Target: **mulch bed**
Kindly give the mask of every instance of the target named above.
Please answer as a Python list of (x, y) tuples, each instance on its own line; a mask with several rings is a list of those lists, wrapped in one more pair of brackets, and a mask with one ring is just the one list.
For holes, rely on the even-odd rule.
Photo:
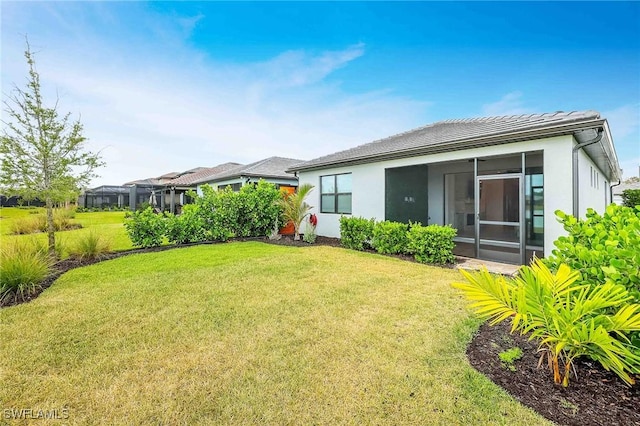
[[(548, 419), (560, 425), (583, 426), (640, 425), (640, 385), (628, 386), (614, 374), (605, 370), (596, 363), (588, 360), (576, 360), (575, 365), (578, 377), (572, 377), (568, 389), (554, 384), (552, 372), (544, 365), (537, 369), (539, 357), (536, 343), (518, 334), (509, 335), (509, 325), (505, 323), (490, 327), (486, 322), (480, 328), (467, 349), (467, 356), (472, 366), (508, 392), (516, 399)], [(107, 254), (93, 260), (67, 259), (56, 264), (54, 273), (43, 282), (40, 290), (23, 300), (4, 300), (0, 307), (16, 305), (34, 299), (64, 273), (72, 269), (132, 254), (164, 251), (208, 243), (176, 246), (165, 246), (146, 249), (139, 249)], [(511, 371), (503, 365), (497, 354), (517, 346), (523, 351), (523, 357), (515, 362), (516, 371)], [(303, 247), (312, 246), (304, 241), (294, 241), (292, 237), (284, 236), (278, 240), (263, 238), (238, 239), (235, 241), (259, 241), (279, 245)], [(318, 236), (314, 245), (340, 246), (340, 239)], [(415, 261), (412, 256), (400, 255), (393, 256), (408, 261)], [(637, 380), (640, 384), (640, 375)]]
[[(503, 388), (523, 404), (531, 408), (546, 418), (558, 424), (582, 426), (597, 425), (640, 425), (640, 385), (628, 386), (614, 374), (605, 370), (596, 363), (587, 359), (580, 359), (575, 362), (577, 377), (571, 376), (568, 388), (553, 384), (553, 374), (544, 361), (541, 367), (537, 368), (540, 356), (537, 352), (537, 344), (518, 334), (509, 335), (510, 325), (505, 322), (492, 327), (486, 323), (482, 325), (467, 350), (467, 355), (472, 366)], [(500, 361), (498, 353), (518, 346), (523, 352), (523, 357), (514, 364), (516, 371), (510, 371)], [(640, 382), (640, 375), (636, 382)]]

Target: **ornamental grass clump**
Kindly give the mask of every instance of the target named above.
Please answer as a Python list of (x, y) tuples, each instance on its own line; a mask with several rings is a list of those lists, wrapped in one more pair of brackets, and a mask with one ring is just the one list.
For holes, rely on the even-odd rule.
[(599, 286), (592, 287), (579, 281), (580, 274), (561, 263), (556, 273), (552, 272), (541, 260), (535, 260), (530, 267), (525, 266), (520, 269), (518, 276), (512, 279), (489, 274), (486, 270), (474, 273), (461, 270), (467, 282), (451, 284), (462, 291), (471, 302), (471, 307), (481, 319), (491, 319), (491, 326), (510, 318), (512, 322), (511, 332), (517, 331), (539, 341), (539, 350), (542, 354), (540, 362), (546, 358), (553, 373), (555, 383), (568, 386), (575, 358), (585, 356), (599, 363), (607, 370), (611, 370), (629, 385), (636, 383), (631, 375), (640, 373), (640, 356), (634, 353), (632, 343), (626, 336), (631, 332), (640, 330), (640, 304), (631, 303), (632, 297), (624, 286), (609, 281)]
[(36, 291), (44, 279), (50, 274), (53, 262), (48, 255), (46, 248), (43, 250), (35, 245), (23, 243), (16, 243), (12, 245), (5, 244), (0, 251), (0, 302), (4, 302), (9, 299), (25, 300), (28, 296)]
[(94, 231), (90, 231), (90, 232), (80, 237), (70, 249), (70, 254), (85, 260), (93, 260), (98, 258), (111, 250), (111, 241)]

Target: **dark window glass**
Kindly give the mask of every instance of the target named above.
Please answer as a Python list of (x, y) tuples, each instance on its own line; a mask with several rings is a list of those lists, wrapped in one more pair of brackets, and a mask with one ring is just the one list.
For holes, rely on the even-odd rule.
[(352, 214), (352, 174), (345, 174), (321, 176), (320, 180), (321, 192), (321, 201), (320, 212), (325, 213)]

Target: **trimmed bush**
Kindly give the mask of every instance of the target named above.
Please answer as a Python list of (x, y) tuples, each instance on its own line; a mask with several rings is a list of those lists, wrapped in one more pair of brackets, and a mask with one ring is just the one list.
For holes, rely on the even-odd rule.
[(0, 303), (13, 297), (19, 300), (23, 300), (30, 294), (36, 291), (42, 282), (51, 272), (52, 262), (47, 254), (47, 250), (41, 250), (37, 246), (19, 243), (17, 243), (13, 245), (5, 245), (0, 252)]
[(367, 219), (360, 217), (355, 217), (341, 216), (340, 221), (340, 235), (342, 247), (343, 246), (350, 249), (359, 250), (364, 250), (371, 247), (371, 241), (373, 237), (374, 219)]
[(194, 205), (184, 205), (181, 215), (177, 216), (171, 215), (167, 215), (166, 234), (169, 242), (176, 244), (182, 244), (206, 241), (207, 235), (204, 219), (199, 213), (198, 207)]
[(375, 223), (373, 228), (372, 239), (372, 246), (378, 253), (385, 254), (394, 254), (405, 253), (408, 241), (407, 234), (409, 227), (409, 225), (397, 222), (385, 221)]
[(275, 219), (282, 223), (282, 208), (278, 203), (282, 198), (282, 194), (274, 185), (261, 179), (256, 185), (244, 185), (237, 194), (239, 202), (238, 216), (235, 235), (239, 237), (258, 237), (270, 235)]
[(133, 245), (137, 247), (148, 248), (162, 245), (166, 227), (165, 216), (155, 213), (151, 207), (147, 207), (145, 210), (133, 212), (125, 217), (124, 225)]
[(423, 263), (442, 264), (453, 263), (455, 259), (453, 253), (454, 244), (453, 239), (457, 235), (457, 230), (449, 226), (432, 225), (424, 226), (420, 224), (412, 224), (407, 234), (408, 239), (407, 248), (407, 252), (414, 255), (415, 259), (419, 262)]

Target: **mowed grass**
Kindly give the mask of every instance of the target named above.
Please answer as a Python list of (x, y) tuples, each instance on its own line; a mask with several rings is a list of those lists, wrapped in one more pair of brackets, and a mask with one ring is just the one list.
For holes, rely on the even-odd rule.
[(154, 253), (132, 255), (68, 272), (33, 302), (0, 310), (2, 327), (0, 400), (4, 409), (69, 409), (69, 424), (371, 424), (402, 425), (499, 424), (518, 425), (545, 424), (545, 420), (513, 400), (507, 394), (469, 366), (464, 350), (478, 324), (471, 319), (463, 300), (448, 284), (460, 278), (456, 271), (410, 263), (383, 256), (320, 246), (297, 248), (247, 242), (192, 247)]
[[(68, 251), (78, 240), (93, 230), (106, 240), (111, 242), (111, 251), (119, 251), (133, 248), (130, 240), (123, 225), (125, 211), (117, 212), (103, 212), (77, 213), (72, 221), (83, 225), (81, 229), (57, 232), (55, 237), (63, 247), (63, 257), (68, 255)], [(0, 244), (10, 244), (20, 241), (29, 241), (34, 240), (42, 244), (47, 244), (47, 233), (39, 233), (24, 235), (10, 235), (12, 221), (31, 216), (29, 212), (36, 211), (44, 214), (44, 209), (23, 209), (11, 207), (0, 208)]]

